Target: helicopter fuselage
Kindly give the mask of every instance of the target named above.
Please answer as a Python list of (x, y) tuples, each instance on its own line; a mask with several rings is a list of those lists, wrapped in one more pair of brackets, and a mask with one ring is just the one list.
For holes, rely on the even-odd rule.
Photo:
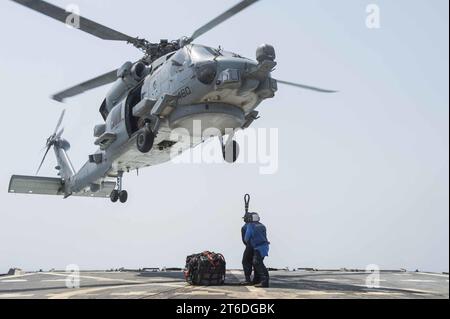
[[(162, 56), (144, 68), (140, 65), (128, 63), (118, 71), (119, 76), (102, 105), (100, 112), (104, 117), (106, 123), (95, 126), (94, 133), (99, 149), (79, 171), (66, 182), (67, 192), (80, 192), (84, 189), (91, 191), (101, 186), (104, 180), (122, 173), (169, 161), (173, 153), (173, 148), (184, 150), (194, 147), (213, 135), (226, 135), (232, 130), (248, 127), (256, 117), (255, 109), (264, 99), (273, 97), (277, 89), (276, 81), (269, 76), (276, 63), (271, 61), (256, 62), (235, 54), (199, 45), (190, 44), (176, 51)], [(137, 135), (145, 123), (151, 123), (155, 132), (154, 147), (147, 153), (141, 153), (136, 146)], [(208, 130), (208, 136), (203, 136), (203, 130), (212, 128), (216, 130)], [(189, 138), (179, 139), (182, 134)], [(200, 124), (201, 130), (195, 128)]]
[[(127, 62), (120, 68), (95, 77), (52, 95), (52, 99), (59, 102), (107, 84), (113, 84), (99, 109), (104, 121), (94, 127), (95, 145), (100, 146), (79, 171), (75, 171), (67, 154), (70, 145), (62, 136), (64, 129), (60, 129), (64, 114), (63, 110), (54, 131), (46, 141), (46, 150), (37, 171), (37, 175), (49, 151), (53, 147), (57, 160), (58, 178), (16, 175), (11, 176), (9, 193), (39, 194), (72, 196), (109, 197), (112, 202), (127, 202), (128, 192), (122, 189), (123, 173), (165, 162), (213, 136), (219, 136), (223, 158), (226, 162), (233, 163), (237, 160), (239, 149), (237, 142), (233, 139), (235, 130), (248, 128), (258, 117), (257, 107), (264, 99), (273, 98), (279, 84), (325, 93), (337, 92), (308, 85), (273, 79), (271, 73), (276, 65), (274, 47), (265, 43), (256, 49), (256, 62), (236, 54), (192, 43), (198, 38), (252, 5), (259, 0), (241, 0), (229, 9), (195, 30), (191, 36), (183, 36), (175, 40), (163, 39), (156, 43), (143, 38), (131, 36), (66, 10), (43, 0), (11, 0), (16, 3), (80, 30), (103, 40), (125, 42), (142, 51), (144, 55), (137, 63)], [(117, 178), (116, 182), (110, 181), (113, 176)], [(228, 135), (226, 143), (222, 137)], [(75, 16), (76, 24), (71, 23)]]

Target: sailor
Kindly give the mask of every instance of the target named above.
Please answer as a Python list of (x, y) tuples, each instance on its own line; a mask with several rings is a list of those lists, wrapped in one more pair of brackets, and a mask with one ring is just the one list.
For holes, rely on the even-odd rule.
[(251, 218), (251, 213), (246, 213), (243, 218), (243, 219), (245, 223), (242, 227), (241, 229), (241, 233), (242, 241), (245, 246), (245, 248), (242, 259), (242, 263), (245, 277), (245, 281), (241, 284), (244, 285), (250, 285), (256, 283), (255, 280), (256, 278), (252, 281), (251, 277), (253, 268), (253, 249), (249, 243), (248, 245), (245, 241), (245, 236), (248, 224), (249, 223), (251, 222), (252, 216)]
[[(264, 288), (269, 287), (269, 274), (264, 262), (264, 258), (268, 256), (270, 242), (267, 239), (266, 228), (260, 221), (260, 216), (256, 213), (250, 213), (245, 216), (244, 222), (246, 222), (245, 227), (245, 234), (243, 240), (247, 247), (250, 246), (253, 252), (252, 264), (254, 269), (254, 280), (256, 278), (255, 287)], [(248, 278), (246, 273), (246, 282)], [(245, 271), (245, 265), (244, 267), (244, 273)]]

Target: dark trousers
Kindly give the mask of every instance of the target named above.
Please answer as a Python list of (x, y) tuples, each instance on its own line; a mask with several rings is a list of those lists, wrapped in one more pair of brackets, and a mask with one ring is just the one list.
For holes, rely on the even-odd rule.
[(258, 281), (264, 284), (268, 284), (269, 280), (269, 273), (265, 265), (264, 264), (264, 257), (262, 257), (259, 251), (255, 249), (253, 253), (253, 265), (255, 273), (255, 280), (256, 278), (260, 279)]
[(243, 268), (246, 281), (250, 282), (251, 280), (251, 276), (253, 267), (253, 263), (254, 251), (252, 247), (248, 245), (247, 245), (244, 251), (242, 261)]

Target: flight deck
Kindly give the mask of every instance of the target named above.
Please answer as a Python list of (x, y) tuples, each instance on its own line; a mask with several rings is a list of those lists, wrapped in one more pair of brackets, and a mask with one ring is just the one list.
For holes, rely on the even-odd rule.
[[(79, 288), (67, 288), (67, 284), (73, 284), (69, 273), (61, 271), (20, 273), (20, 275), (6, 275), (0, 276), (0, 299), (123, 299), (127, 298), (138, 299), (168, 299), (172, 298), (191, 299), (217, 298), (224, 299), (233, 299), (237, 298), (250, 299), (318, 299), (327, 298), (363, 299), (367, 298), (374, 299), (449, 299), (449, 274), (396, 271), (381, 271), (377, 287), (369, 288), (367, 278), (372, 274), (361, 271), (339, 270), (327, 270), (293, 271), (279, 270), (270, 272), (271, 277), (270, 288), (258, 288), (251, 286), (243, 286), (239, 284), (244, 278), (242, 271), (238, 270), (228, 270), (226, 277), (226, 284), (222, 286), (191, 286), (186, 284), (182, 271), (161, 271), (156, 268), (143, 271), (82, 271), (79, 275)], [(372, 287), (374, 282), (369, 280)]]

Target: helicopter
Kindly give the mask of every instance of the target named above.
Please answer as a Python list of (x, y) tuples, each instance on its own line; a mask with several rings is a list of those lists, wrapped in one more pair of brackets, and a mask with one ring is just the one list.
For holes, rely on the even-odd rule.
[[(172, 147), (183, 150), (195, 147), (203, 140), (189, 139), (189, 143), (173, 139), (171, 131), (180, 127), (191, 137), (195, 136), (194, 121), (200, 121), (203, 127), (215, 127), (221, 144), (223, 157), (226, 162), (234, 163), (239, 155), (239, 146), (234, 139), (234, 131), (248, 128), (259, 116), (256, 108), (265, 99), (273, 98), (280, 84), (331, 94), (336, 91), (274, 79), (271, 74), (277, 64), (274, 46), (267, 44), (260, 45), (256, 51), (256, 61), (231, 52), (192, 42), (218, 25), (252, 5), (259, 0), (243, 0), (198, 29), (190, 36), (171, 41), (164, 40), (154, 43), (142, 38), (130, 36), (78, 15), (78, 29), (104, 40), (120, 41), (132, 45), (143, 52), (143, 57), (135, 62), (126, 62), (119, 68), (57, 93), (51, 98), (59, 102), (107, 84), (112, 84), (99, 109), (103, 122), (94, 127), (93, 133), (98, 150), (88, 156), (87, 162), (76, 172), (67, 154), (71, 144), (61, 136), (65, 129), (60, 129), (65, 111), (61, 113), (55, 129), (46, 142), (44, 155), (35, 176), (12, 175), (9, 185), (9, 193), (71, 196), (80, 196), (100, 198), (110, 198), (112, 202), (126, 202), (129, 194), (122, 188), (122, 180), (125, 173), (169, 161)], [(74, 14), (43, 0), (10, 0), (65, 24)], [(53, 148), (57, 162), (58, 177), (47, 177), (37, 176), (51, 147)], [(225, 142), (227, 129), (233, 129)]]

